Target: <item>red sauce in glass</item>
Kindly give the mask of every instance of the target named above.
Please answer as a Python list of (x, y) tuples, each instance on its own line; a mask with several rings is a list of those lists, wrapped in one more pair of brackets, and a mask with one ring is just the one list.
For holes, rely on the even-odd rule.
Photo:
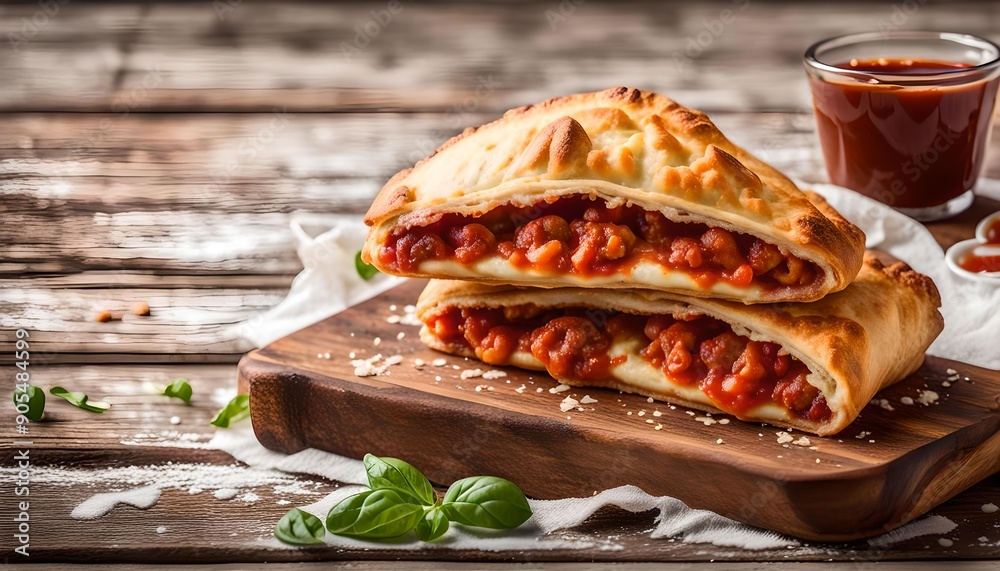
[(968, 271), (977, 273), (992, 272), (1000, 272), (1000, 236), (1000, 217), (988, 224), (986, 231), (986, 245), (976, 247), (959, 261), (959, 266)]
[(779, 344), (753, 341), (736, 333), (723, 321), (707, 316), (690, 316), (681, 320), (668, 315), (645, 316), (578, 308), (546, 310), (533, 306), (516, 306), (500, 309), (450, 308), (427, 319), (427, 328), (442, 342), (469, 347), (485, 363), (506, 366), (515, 351), (530, 352), (557, 379), (586, 383), (613, 380), (612, 368), (627, 360), (623, 355), (611, 357), (609, 351), (616, 339), (641, 340), (644, 346), (639, 355), (661, 371), (668, 381), (676, 385), (696, 385), (719, 409), (743, 418), (758, 405), (772, 403), (799, 417), (819, 422), (829, 419), (832, 414), (821, 392), (805, 380), (810, 371), (804, 364), (788, 354), (781, 354)]
[[(998, 80), (980, 81), (967, 84), (918, 87), (852, 82), (832, 83), (810, 76), (819, 134), (831, 180), (894, 207), (903, 208), (923, 208), (941, 205), (972, 188), (984, 159), (989, 123), (997, 92)], [(874, 73), (905, 75), (938, 74), (947, 71), (968, 68), (968, 64), (920, 59), (880, 59), (840, 63), (835, 67)]]

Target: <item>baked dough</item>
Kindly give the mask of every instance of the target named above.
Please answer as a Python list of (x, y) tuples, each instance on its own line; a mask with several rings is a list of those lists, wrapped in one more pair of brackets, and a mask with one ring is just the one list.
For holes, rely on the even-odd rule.
[[(846, 289), (815, 302), (762, 305), (746, 305), (727, 301), (695, 298), (670, 293), (633, 290), (589, 290), (580, 288), (540, 289), (432, 279), (417, 303), (417, 315), (425, 324), (420, 333), (422, 341), (433, 349), (473, 358), (477, 355), (468, 342), (445, 342), (426, 325), (450, 308), (568, 308), (612, 311), (638, 315), (709, 316), (729, 323), (735, 333), (755, 341), (772, 342), (809, 368), (807, 382), (820, 390), (832, 414), (819, 422), (800, 417), (777, 405), (761, 406), (736, 416), (749, 421), (761, 421), (808, 431), (822, 436), (834, 434), (848, 426), (878, 391), (910, 375), (921, 365), (926, 349), (943, 328), (939, 295), (932, 281), (901, 263), (886, 266), (869, 253), (856, 280)], [(570, 385), (604, 386), (711, 412), (720, 410), (698, 387), (674, 385), (659, 368), (643, 364), (632, 346), (627, 364), (613, 367), (607, 378), (581, 383), (577, 378), (556, 378)], [(522, 347), (512, 354), (506, 364), (544, 371), (545, 365)]]
[[(464, 131), (411, 168), (398, 172), (381, 190), (364, 219), (370, 227), (362, 258), (384, 272), (415, 277), (453, 278), (548, 287), (642, 288), (737, 300), (747, 303), (814, 300), (846, 287), (859, 271), (864, 249), (864, 234), (814, 195), (808, 196), (776, 170), (730, 142), (705, 115), (654, 93), (622, 87), (601, 92), (571, 95), (512, 110), (493, 123)], [(609, 275), (582, 275), (517, 268), (498, 256), (469, 265), (449, 260), (428, 260), (406, 270), (384, 263), (378, 254), (394, 233), (431, 225), (448, 213), (476, 218), (500, 206), (528, 207), (579, 194), (606, 203), (609, 208), (627, 204), (664, 215), (669, 221), (701, 224), (758, 238), (787, 254), (815, 264), (817, 278), (808, 283), (772, 288), (734, 287), (722, 282), (706, 288), (683, 272), (652, 264)]]

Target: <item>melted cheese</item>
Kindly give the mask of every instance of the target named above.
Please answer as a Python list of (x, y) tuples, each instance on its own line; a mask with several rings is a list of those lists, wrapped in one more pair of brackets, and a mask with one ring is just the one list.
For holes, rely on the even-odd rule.
[[(513, 266), (504, 258), (494, 255), (479, 260), (469, 265), (464, 265), (452, 260), (428, 260), (421, 263), (418, 270), (435, 275), (445, 275), (457, 278), (470, 278), (481, 279), (484, 275), (508, 282), (530, 284), (542, 287), (565, 286), (596, 287), (629, 287), (644, 286), (653, 288), (704, 292), (719, 296), (752, 300), (761, 298), (764, 292), (759, 286), (752, 285), (741, 288), (720, 280), (708, 287), (701, 286), (687, 273), (667, 268), (655, 263), (643, 260), (635, 265), (630, 274), (617, 274), (603, 275), (557, 274)], [(560, 281), (554, 284), (554, 277)]]

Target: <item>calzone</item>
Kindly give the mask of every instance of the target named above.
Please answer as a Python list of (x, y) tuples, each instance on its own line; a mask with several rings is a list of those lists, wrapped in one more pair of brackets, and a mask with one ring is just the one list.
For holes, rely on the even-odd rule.
[(726, 412), (746, 421), (760, 421), (826, 435), (835, 434), (852, 422), (877, 391), (910, 375), (922, 364), (925, 350), (943, 328), (939, 295), (932, 281), (902, 263), (886, 266), (869, 254), (856, 280), (845, 289), (812, 303), (760, 304), (751, 305), (654, 291), (522, 288), (452, 280), (431, 280), (418, 301), (417, 314), (423, 323), (420, 339), (433, 349), (481, 360), (492, 365), (509, 365), (548, 372), (554, 378), (569, 385), (610, 387), (710, 412)]
[(396, 275), (474, 280), (544, 287), (642, 288), (752, 303), (815, 300), (846, 287), (859, 271), (864, 250), (863, 232), (798, 189), (787, 177), (729, 141), (705, 115), (657, 94), (624, 87), (601, 92), (574, 95), (508, 111), (500, 120), (461, 133), (414, 166), (395, 175), (378, 194), (364, 220), (371, 227), (361, 257), (382, 271)]

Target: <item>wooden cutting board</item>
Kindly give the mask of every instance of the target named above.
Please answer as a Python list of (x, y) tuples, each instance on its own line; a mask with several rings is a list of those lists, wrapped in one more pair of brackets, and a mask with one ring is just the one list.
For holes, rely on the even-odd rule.
[[(654, 495), (667, 495), (753, 525), (812, 540), (847, 540), (879, 535), (917, 517), (1000, 469), (1000, 372), (930, 357), (916, 374), (877, 395), (889, 406), (869, 405), (852, 425), (835, 437), (821, 438), (793, 431), (795, 439), (806, 436), (809, 442), (778, 444), (775, 427), (685, 409), (610, 390), (585, 388), (555, 394), (548, 391), (559, 384), (546, 375), (504, 367), (505, 378), (461, 378), (464, 370), (494, 369), (477, 362), (437, 353), (419, 343), (417, 326), (390, 323), (417, 299), (425, 281), (415, 280), (245, 356), (239, 366), (241, 392), (250, 392), (252, 425), (263, 446), (288, 453), (312, 447), (359, 459), (366, 453), (402, 458), (420, 468), (433, 482), (445, 485), (469, 475), (496, 475), (515, 481), (530, 497), (546, 499), (584, 495), (631, 483)], [(379, 376), (357, 377), (349, 353), (359, 357), (402, 355), (403, 361)], [(568, 395), (598, 399), (581, 410), (560, 411), (560, 402)], [(921, 391), (930, 389), (941, 395), (932, 405), (917, 403)], [(944, 386), (949, 368), (959, 371), (961, 379)]]

